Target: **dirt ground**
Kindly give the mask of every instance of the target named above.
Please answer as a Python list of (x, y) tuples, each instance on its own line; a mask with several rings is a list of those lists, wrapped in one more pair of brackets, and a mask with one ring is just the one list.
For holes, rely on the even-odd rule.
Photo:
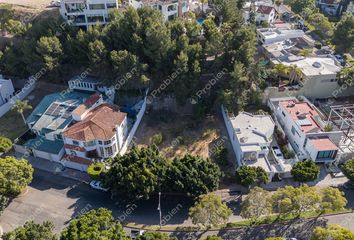
[(40, 10), (43, 10), (47, 8), (51, 8), (50, 4), (52, 0), (0, 0), (0, 3), (3, 3), (16, 5), (28, 7)]
[(169, 158), (181, 157), (187, 154), (196, 155), (214, 160), (215, 147), (224, 146), (228, 149), (228, 165), (220, 166), (225, 173), (231, 174), (234, 169), (231, 164), (234, 160), (232, 149), (224, 123), (220, 112), (210, 115), (200, 122), (197, 121), (190, 115), (179, 112), (175, 113), (161, 110), (159, 111), (150, 111), (148, 110), (144, 116), (142, 121), (135, 136), (135, 142), (138, 147), (145, 147), (153, 143), (152, 138), (155, 134), (162, 134), (162, 142), (158, 146), (161, 153)]

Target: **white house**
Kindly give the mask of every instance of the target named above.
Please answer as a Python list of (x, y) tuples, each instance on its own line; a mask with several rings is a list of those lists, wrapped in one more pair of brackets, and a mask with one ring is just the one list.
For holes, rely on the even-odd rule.
[(276, 173), (280, 177), (289, 177), (292, 164), (288, 163), (293, 160), (278, 159), (271, 150), (271, 148), (278, 145), (273, 137), (275, 124), (271, 116), (267, 115), (254, 115), (250, 113), (244, 112), (239, 113), (236, 117), (230, 117), (222, 106), (222, 113), (232, 147), (235, 154), (238, 167), (244, 165), (259, 167), (263, 168), (267, 173), (271, 180)]
[(105, 24), (109, 21), (108, 16), (110, 10), (118, 8), (118, 0), (61, 0), (60, 13), (63, 18), (68, 22), (74, 26), (79, 26), (88, 27), (92, 25), (99, 24)]
[(90, 102), (85, 102), (73, 111), (73, 117), (77, 122), (67, 128), (63, 133), (65, 154), (62, 161), (64, 162), (65, 166), (86, 172), (87, 167), (91, 164), (93, 159), (102, 159), (116, 156), (120, 151), (128, 134), (128, 129), (127, 114), (119, 111), (118, 107), (114, 105), (100, 103), (95, 101), (97, 97)]
[(300, 160), (309, 159), (319, 163), (326, 163), (335, 161), (337, 157), (339, 149), (338, 147), (343, 135), (341, 131), (333, 131), (325, 132), (325, 124), (315, 106), (313, 106), (305, 97), (303, 102), (292, 98), (280, 98), (278, 99), (270, 99), (269, 103), (280, 126), (284, 131), (289, 142)]
[(12, 82), (10, 79), (4, 79), (2, 75), (0, 75), (0, 106), (8, 102), (14, 95), (15, 90), (14, 89)]
[(178, 17), (181, 17), (186, 14), (189, 10), (189, 4), (187, 0), (159, 0), (155, 1), (149, 0), (128, 0), (128, 4), (136, 9), (144, 6), (148, 6), (160, 11), (163, 16), (165, 21), (173, 20), (174, 19)]
[(305, 36), (305, 34), (302, 30), (296, 29), (289, 29), (269, 28), (261, 28), (256, 30), (258, 42), (262, 44), (269, 44), (279, 42), (290, 39), (295, 38), (301, 38)]

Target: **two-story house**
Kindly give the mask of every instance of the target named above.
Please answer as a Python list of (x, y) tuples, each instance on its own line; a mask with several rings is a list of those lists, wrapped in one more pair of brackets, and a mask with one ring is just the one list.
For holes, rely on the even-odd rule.
[[(127, 114), (119, 111), (118, 107), (114, 105), (98, 103), (97, 105), (86, 102), (78, 107), (72, 114), (75, 122), (64, 131), (63, 134), (65, 154), (62, 161), (69, 167), (86, 172), (87, 166), (91, 164), (93, 159), (102, 159), (116, 156), (122, 147), (128, 133), (128, 129)], [(96, 100), (92, 98), (93, 102)]]
[(106, 24), (109, 20), (108, 18), (110, 10), (118, 8), (118, 0), (61, 0), (60, 11), (61, 16), (68, 22), (74, 26), (88, 27), (92, 25), (99, 24)]

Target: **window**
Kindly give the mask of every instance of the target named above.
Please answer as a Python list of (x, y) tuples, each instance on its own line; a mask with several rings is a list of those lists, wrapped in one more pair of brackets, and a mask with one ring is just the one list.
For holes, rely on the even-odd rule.
[(104, 141), (104, 145), (107, 145), (111, 143), (111, 140), (107, 140), (109, 141)]
[(108, 3), (106, 4), (107, 8), (116, 8), (116, 3)]
[(101, 146), (103, 142), (99, 140), (98, 142)]
[(89, 7), (90, 10), (96, 10), (105, 9), (105, 5), (103, 4), (90, 4)]
[(285, 117), (286, 116), (284, 112), (282, 110), (282, 115)]
[(79, 142), (74, 140), (72, 141), (73, 145), (79, 145)]
[(104, 151), (102, 147), (100, 147), (100, 154), (103, 158), (105, 156), (104, 153)]
[(107, 147), (105, 148), (105, 152), (106, 152), (108, 156), (112, 156), (113, 154), (113, 152), (112, 147)]
[(88, 141), (90, 142), (85, 142), (85, 146), (89, 146), (87, 147), (91, 146), (94, 146), (95, 144), (95, 142), (93, 141)]
[(323, 159), (330, 158), (332, 154), (333, 151), (320, 151), (319, 153), (318, 151), (317, 159)]
[(291, 131), (294, 136), (296, 132), (296, 131), (294, 127), (295, 126), (292, 126)]

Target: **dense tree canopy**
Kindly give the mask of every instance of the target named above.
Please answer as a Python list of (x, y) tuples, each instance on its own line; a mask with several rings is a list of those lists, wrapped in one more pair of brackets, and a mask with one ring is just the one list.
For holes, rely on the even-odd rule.
[(236, 182), (244, 186), (248, 186), (252, 185), (256, 183), (266, 183), (268, 180), (268, 176), (264, 169), (260, 167), (256, 167), (244, 165), (243, 165), (236, 170), (235, 178), (236, 176)]
[(336, 46), (336, 51), (341, 52), (341, 53), (346, 52), (353, 51), (354, 49), (354, 17), (351, 13), (346, 15), (342, 16), (334, 31), (333, 40), (333, 42)]
[(123, 228), (119, 222), (115, 221), (112, 215), (111, 211), (101, 208), (97, 210), (91, 210), (85, 214), (81, 215), (76, 219), (71, 220), (69, 226), (64, 229), (61, 233), (60, 240), (90, 240), (94, 239), (99, 240), (129, 240), (125, 235)]
[(111, 188), (113, 196), (123, 195), (125, 198), (133, 200), (139, 198), (149, 198), (151, 194), (155, 194), (160, 191), (184, 193), (190, 196), (195, 197), (217, 189), (221, 173), (219, 167), (213, 163), (200, 157), (187, 155), (182, 158), (178, 158), (171, 160), (164, 158), (159, 152), (155, 145), (149, 147), (140, 149), (134, 148), (123, 156), (117, 156), (113, 161), (112, 166), (104, 178), (104, 183)]
[(4, 158), (0, 158), (0, 194), (13, 197), (17, 195), (32, 181), (33, 169), (31, 165), (27, 161), (23, 159), (19, 160), (10, 156)]
[(12, 141), (9, 139), (5, 137), (1, 136), (0, 137), (0, 153), (3, 153), (9, 151), (12, 147)]
[(53, 223), (49, 222), (44, 222), (41, 224), (34, 223), (33, 221), (28, 221), (22, 226), (17, 228), (10, 232), (5, 233), (2, 237), (3, 240), (52, 240), (56, 240), (57, 238), (53, 233), (54, 226)]
[(251, 189), (244, 200), (242, 201), (241, 206), (241, 211), (240, 215), (244, 218), (248, 218), (256, 220), (258, 218), (264, 215), (269, 215), (272, 211), (272, 206), (270, 197), (271, 197), (269, 192), (261, 188), (257, 187)]
[(315, 164), (314, 161), (310, 160), (304, 160), (306, 161), (298, 162), (292, 167), (291, 173), (295, 181), (300, 182), (308, 182), (313, 181), (317, 179), (320, 172), (320, 167)]
[(354, 159), (350, 159), (352, 160), (349, 160), (342, 165), (342, 170), (345, 175), (350, 181), (354, 182)]
[(338, 225), (330, 225), (328, 228), (316, 227), (310, 239), (313, 240), (322, 240), (326, 239), (341, 240), (354, 240), (354, 233), (353, 233), (348, 229), (342, 227)]
[(182, 158), (178, 159), (174, 159), (173, 164), (169, 171), (168, 178), (169, 183), (167, 185), (175, 192), (181, 192), (186, 193), (190, 196), (196, 197), (200, 195), (205, 194), (218, 188), (220, 178), (222, 175), (218, 166), (210, 161), (197, 156), (186, 155)]
[(191, 218), (193, 223), (208, 227), (215, 226), (219, 224), (225, 223), (231, 215), (232, 213), (231, 209), (228, 208), (226, 204), (222, 203), (221, 198), (214, 194), (204, 195), (200, 196), (199, 200), (196, 202), (194, 206), (189, 209), (189, 214)]
[(138, 237), (137, 240), (177, 240), (176, 238), (172, 237), (171, 237), (165, 233), (157, 232), (147, 231), (149, 232), (146, 232), (141, 236)]

